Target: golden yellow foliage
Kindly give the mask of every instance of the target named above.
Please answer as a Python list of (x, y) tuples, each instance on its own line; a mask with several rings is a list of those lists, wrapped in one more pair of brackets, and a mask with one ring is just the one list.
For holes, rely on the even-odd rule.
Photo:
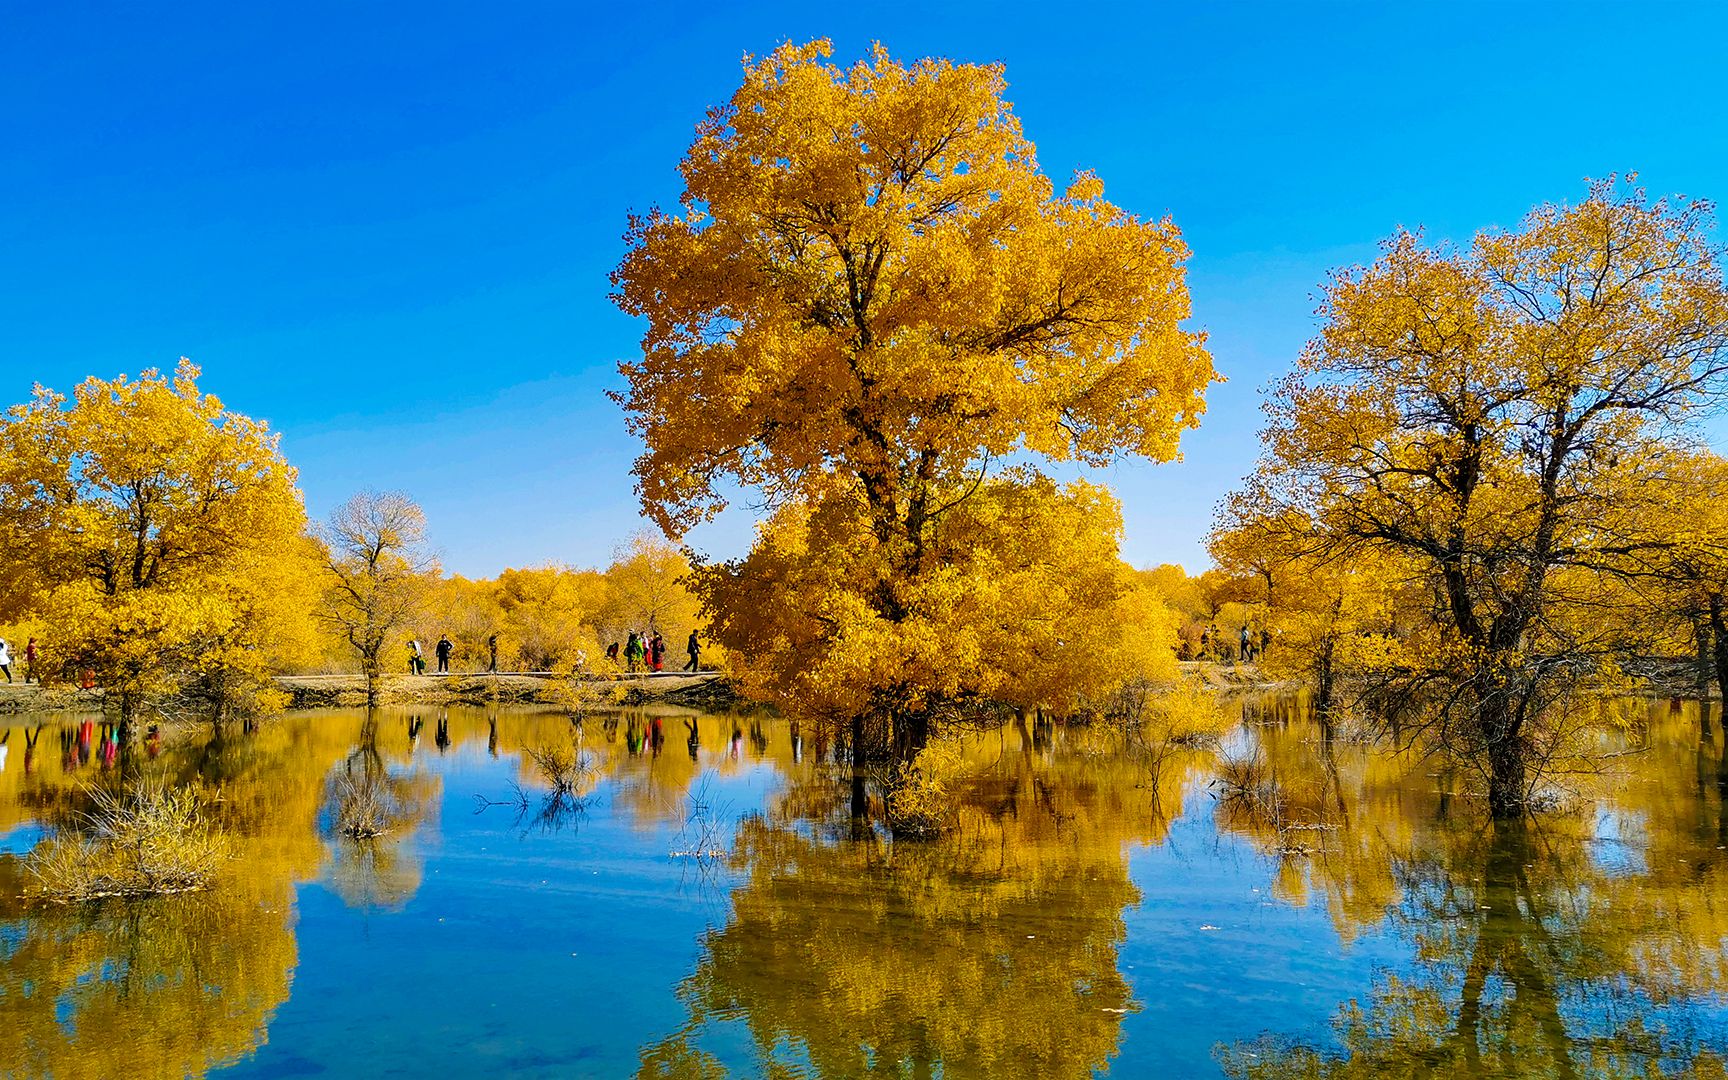
[(1368, 556), (1391, 564), (1426, 593), (1427, 646), (1404, 654), (1427, 687), (1445, 686), (1442, 725), (1450, 748), (1481, 764), (1490, 781), (1490, 800), (1503, 815), (1521, 815), (1573, 684), (1586, 681), (1593, 662), (1624, 644), (1626, 619), (1604, 617), (1606, 603), (1620, 595), (1604, 582), (1639, 569), (1640, 557), (1665, 545), (1666, 476), (1690, 420), (1728, 378), (1728, 296), (1710, 237), (1708, 204), (1655, 200), (1611, 180), (1593, 183), (1582, 203), (1533, 209), (1517, 231), (1484, 232), (1465, 250), (1429, 247), (1409, 232), (1395, 235), (1372, 266), (1340, 272), (1325, 291), (1322, 331), (1268, 403), (1267, 449), (1247, 496), (1267, 520), (1300, 517), (1310, 556), (1333, 567)]
[[(633, 218), (627, 255), (613, 275), (621, 308), (648, 321), (641, 360), (623, 365), (629, 426), (648, 446), (635, 467), (645, 511), (671, 536), (719, 512), (727, 479), (758, 489), (778, 512), (737, 574), (708, 572), (698, 590), (752, 689), (791, 709), (833, 717), (872, 709), (893, 718), (895, 742), (907, 755), (923, 744), (933, 704), (969, 696), (1072, 704), (1110, 681), (1111, 668), (1156, 666), (1173, 633), (1160, 607), (1134, 591), (1115, 564), (1113, 514), (1089, 511), (1099, 498), (1077, 488), (1064, 495), (1026, 467), (991, 481), (989, 465), (1008, 457), (1103, 462), (1128, 453), (1167, 460), (1200, 414), (1213, 369), (1201, 335), (1180, 328), (1189, 311), (1180, 234), (1169, 221), (1145, 222), (1104, 200), (1100, 180), (1085, 172), (1057, 195), (1006, 101), (1002, 69), (928, 60), (904, 66), (880, 50), (845, 71), (826, 62), (829, 44), (817, 41), (746, 62), (742, 87), (702, 123), (683, 167), (683, 212)], [(1106, 656), (1104, 644), (1131, 643), (1130, 655)], [(1082, 550), (1071, 555), (1046, 542), (1055, 537)], [(1118, 619), (1144, 633), (1115, 634)]]
[[(704, 630), (699, 601), (690, 589), (691, 562), (682, 550), (647, 531), (637, 533), (617, 548), (604, 574), (604, 601), (596, 620), (606, 642), (624, 642), (633, 629), (649, 636), (657, 630), (665, 637), (669, 656), (680, 658), (669, 666), (682, 665), (689, 632)], [(711, 642), (702, 640), (704, 666), (712, 666), (722, 660), (723, 650), (710, 648)]]
[(1179, 432), (1196, 424), (1213, 371), (1200, 335), (1178, 328), (1190, 309), (1181, 266), (1186, 252), (1174, 224), (1143, 222), (1102, 199), (1098, 178), (1085, 173), (1057, 196), (1006, 101), (1002, 69), (928, 60), (904, 67), (880, 49), (847, 71), (822, 62), (830, 46), (817, 41), (746, 62), (743, 86), (702, 124), (681, 169), (686, 186), (681, 217), (658, 212), (631, 221), (630, 252), (614, 274), (619, 305), (649, 322), (642, 361), (624, 364), (631, 428), (649, 444), (637, 467), (646, 509), (667, 532), (678, 532), (719, 508), (714, 481), (729, 474), (778, 498), (823, 496), (836, 469), (867, 487), (873, 510), (906, 524), (936, 485), (964, 486), (977, 459), (1023, 451), (1100, 462), (1127, 450), (1160, 460), (1175, 455)]
[(602, 659), (595, 624), (606, 598), (605, 580), (599, 573), (548, 567), (528, 570), (505, 570), (496, 581), (495, 597), (502, 616), (500, 622), (501, 654), (517, 657), (521, 670), (551, 670), (561, 664), (575, 665), (580, 657), (590, 662)]
[(865, 714), (899, 710), (922, 713), (990, 701), (1067, 713), (1102, 700), (1131, 679), (1174, 680), (1174, 615), (1115, 553), (1121, 523), (1115, 500), (1101, 489), (1079, 481), (1064, 488), (1035, 476), (1018, 482), (988, 482), (944, 515), (928, 542), (929, 569), (915, 579), (896, 576), (871, 538), (867, 511), (858, 501), (839, 499), (780, 512), (761, 529), (754, 552), (739, 564), (703, 568), (695, 577), (718, 639), (729, 649), (745, 692), (777, 702), (788, 714), (810, 720), (842, 721)]
[(1728, 685), (1728, 500), (1728, 462), (1710, 450), (1672, 452), (1662, 492), (1664, 513), (1650, 524), (1665, 535), (1666, 543), (1642, 554), (1643, 573), (1626, 587), (1637, 594), (1624, 604), (1649, 622), (1644, 637), (1652, 643), (1650, 650), (1672, 654), (1690, 644), (1696, 651), (1697, 671), (1696, 680), (1700, 696), (1707, 690), (1712, 665), (1719, 689)]
[(556, 565), (502, 571), (495, 579), (442, 578), (429, 574), (413, 580), (411, 608), (391, 642), (413, 635), (426, 647), (443, 635), (452, 639), (455, 670), (484, 670), (491, 662), (490, 637), (496, 636), (500, 669), (562, 672), (603, 670), (606, 646), (638, 631), (645, 642), (656, 630), (665, 638), (667, 669), (682, 667), (689, 634), (696, 630), (702, 638), (702, 664), (707, 670), (724, 664), (724, 651), (706, 640), (697, 600), (686, 583), (692, 568), (683, 550), (645, 531), (620, 544), (604, 571)]
[(298, 648), (305, 622), (294, 610), (299, 591), (275, 587), (297, 576), (304, 515), (294, 476), (266, 425), (229, 410), (197, 389), (198, 368), (183, 360), (172, 378), (147, 370), (137, 381), (88, 379), (70, 400), (40, 386), (30, 403), (12, 407), (0, 422), (0, 558), (19, 572), (6, 601), (42, 629), (39, 647), (54, 667), (74, 657), (118, 694), (123, 714), (144, 694), (168, 689), (192, 676), (255, 677), (257, 666), (238, 662), (228, 644), (254, 651)]

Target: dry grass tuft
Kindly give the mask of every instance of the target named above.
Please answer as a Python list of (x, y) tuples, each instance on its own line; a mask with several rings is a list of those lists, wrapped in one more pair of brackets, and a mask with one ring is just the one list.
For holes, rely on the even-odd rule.
[(356, 840), (374, 839), (395, 830), (406, 815), (394, 787), (388, 780), (363, 772), (344, 771), (336, 774), (328, 784), (329, 798), (336, 807), (336, 832)]
[(27, 893), (33, 898), (64, 903), (111, 897), (145, 897), (187, 892), (207, 887), (232, 850), (227, 837), (203, 820), (200, 794), (192, 788), (144, 788), (127, 795), (93, 788), (94, 810), (84, 815), (78, 830), (61, 832), (41, 842), (26, 856), (25, 867), (35, 881)]

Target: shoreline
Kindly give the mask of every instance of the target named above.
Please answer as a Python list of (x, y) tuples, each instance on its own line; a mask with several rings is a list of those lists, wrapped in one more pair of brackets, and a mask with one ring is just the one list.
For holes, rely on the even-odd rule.
[[(388, 674), (381, 678), (379, 705), (409, 704), (444, 705), (470, 704), (569, 705), (573, 694), (594, 694), (600, 699), (586, 705), (591, 708), (661, 703), (726, 707), (741, 701), (724, 673), (711, 671), (692, 674), (677, 672), (593, 676), (578, 680), (562, 679), (549, 673), (527, 672), (508, 673)], [(289, 710), (365, 705), (365, 681), (361, 675), (298, 675), (274, 677), (275, 686), (291, 695)]]
[[(589, 678), (575, 684), (547, 673), (453, 673), (446, 675), (388, 674), (382, 677), (379, 705), (569, 705), (572, 693), (598, 696), (588, 707), (635, 706), (651, 702), (724, 709), (743, 703), (724, 672), (692, 674), (674, 672)], [(18, 682), (0, 685), (0, 715), (47, 713), (100, 713), (105, 701), (104, 690), (58, 685), (46, 687)], [(286, 711), (365, 705), (365, 680), (358, 674), (334, 675), (282, 675), (272, 677), (276, 688), (290, 695)]]
[[(543, 672), (425, 674), (384, 674), (378, 705), (538, 705), (557, 707), (570, 705), (572, 693), (599, 698), (585, 703), (590, 709), (660, 703), (714, 709), (736, 708), (747, 704), (724, 673), (711, 671), (694, 674), (671, 672), (590, 677), (575, 683)], [(364, 706), (365, 679), (359, 674), (274, 675), (273, 685), (290, 696), (285, 711)], [(46, 686), (0, 683), (0, 715), (39, 713), (99, 713), (103, 708), (104, 692), (61, 685)], [(1223, 694), (1287, 692), (1301, 688), (1300, 682), (1263, 679), (1256, 665), (1185, 661), (1179, 663), (1183, 677)]]
[[(585, 698), (582, 706), (592, 709), (660, 703), (711, 709), (727, 709), (747, 705), (724, 672), (710, 671), (693, 674), (670, 672), (592, 676), (576, 682), (542, 672), (425, 674), (384, 674), (379, 705), (534, 705), (570, 707), (573, 695)], [(0, 685), (0, 715), (47, 713), (100, 713), (106, 697), (101, 689), (83, 690), (73, 686), (25, 684), (21, 680)], [(1306, 684), (1300, 679), (1267, 679), (1256, 664), (1207, 661), (1178, 661), (1182, 676), (1220, 694), (1298, 693)], [(358, 674), (274, 675), (273, 685), (290, 696), (286, 711), (365, 705), (364, 678)], [(1675, 660), (1641, 664), (1645, 684), (1635, 695), (1652, 698), (1696, 698), (1691, 668)], [(1706, 700), (1719, 700), (1712, 692)]]

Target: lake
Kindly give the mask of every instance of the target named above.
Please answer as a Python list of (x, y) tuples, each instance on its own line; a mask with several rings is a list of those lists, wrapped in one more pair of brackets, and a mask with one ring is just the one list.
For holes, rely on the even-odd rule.
[[(965, 739), (953, 830), (937, 841), (899, 841), (853, 815), (841, 749), (777, 719), (658, 709), (572, 720), (550, 712), (437, 709), (297, 713), (215, 738), (201, 731), (109, 750), (98, 721), (0, 717), (0, 1076), (1038, 1077), (1721, 1076), (1728, 1045), (1728, 777), (1720, 725), (1690, 702), (1641, 704), (1601, 774), (1565, 778), (1560, 808), (1521, 829), (1491, 826), (1470, 796), (1472, 778), (1433, 761), (1329, 738), (1288, 701), (1235, 701), (1243, 722), (1217, 747), (1148, 746), (1099, 729), (1012, 725)], [(221, 793), (210, 810), (241, 842), (210, 893), (67, 908), (24, 904), (21, 853), (85, 806), (90, 785), (193, 784)], [(341, 830), (362, 805), (391, 831), (359, 842)]]

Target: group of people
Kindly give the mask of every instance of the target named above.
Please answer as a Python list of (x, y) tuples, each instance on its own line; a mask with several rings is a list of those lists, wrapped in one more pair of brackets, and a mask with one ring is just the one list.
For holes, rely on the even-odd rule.
[(650, 636), (631, 630), (624, 648), (624, 655), (629, 671), (662, 671), (666, 650), (666, 643), (657, 629)]
[[(649, 634), (632, 629), (622, 647), (616, 642), (611, 643), (606, 650), (606, 658), (615, 664), (622, 660), (629, 672), (662, 672), (668, 647), (658, 629)], [(686, 649), (689, 659), (682, 671), (699, 672), (701, 646), (698, 631), (692, 630), (688, 638)]]
[[(25, 648), (23, 678), (24, 683), (40, 682), (36, 675), (36, 667), (38, 655), (37, 643), (35, 637), (30, 637)], [(13, 662), (11, 647), (5, 639), (0, 638), (0, 673), (4, 673), (7, 683), (14, 683), (14, 678), (11, 669)]]
[[(410, 639), (407, 645), (409, 674), (422, 675), (426, 673), (426, 663), (420, 642), (416, 639)], [(450, 658), (454, 650), (454, 645), (446, 634), (441, 636), (434, 649), (437, 663), (437, 671), (441, 674), (448, 674)], [(494, 666), (495, 671), (495, 635), (491, 640), (493, 644)]]
[[(658, 629), (650, 633), (631, 630), (625, 644), (613, 643), (606, 650), (606, 658), (614, 663), (623, 661), (630, 672), (663, 672), (668, 646)], [(420, 675), (426, 674), (427, 664), (420, 641), (414, 637), (407, 642), (409, 674)], [(441, 635), (433, 650), (439, 674), (447, 674), (455, 645), (447, 635)], [(680, 670), (694, 672), (700, 671), (701, 644), (698, 631), (691, 630), (687, 642), (688, 663)], [(493, 633), (487, 639), (488, 673), (498, 673), (498, 635)], [(4, 642), (0, 642), (0, 656), (4, 656)]]
[(1270, 630), (1263, 626), (1256, 633), (1250, 624), (1245, 622), (1238, 632), (1234, 655), (1226, 638), (1214, 623), (1202, 629), (1198, 658), (1222, 661), (1238, 660), (1245, 663), (1254, 662), (1263, 658), (1272, 636)]

